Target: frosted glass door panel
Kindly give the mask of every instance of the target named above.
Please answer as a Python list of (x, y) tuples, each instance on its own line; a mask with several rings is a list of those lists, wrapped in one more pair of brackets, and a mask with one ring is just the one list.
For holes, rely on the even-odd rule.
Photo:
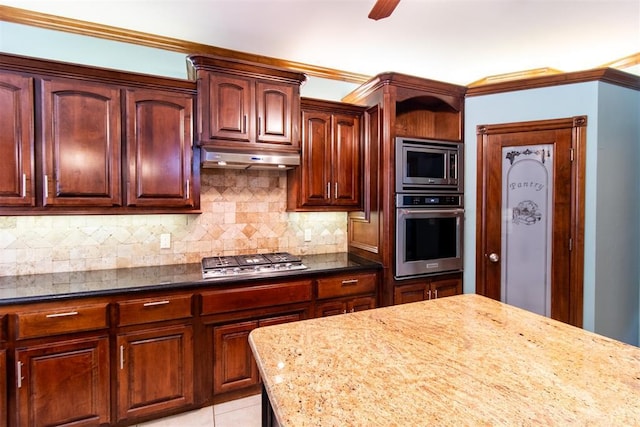
[(501, 251), (502, 255), (501, 296), (502, 301), (545, 316), (550, 316), (551, 306), (551, 245), (553, 194), (553, 161), (552, 144), (545, 145), (502, 147), (502, 206)]

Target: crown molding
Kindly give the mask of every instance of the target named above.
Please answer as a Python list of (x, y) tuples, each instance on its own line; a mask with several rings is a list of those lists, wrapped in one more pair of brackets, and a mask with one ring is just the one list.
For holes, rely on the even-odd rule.
[(110, 26), (52, 15), (6, 6), (0, 5), (0, 20), (52, 30), (99, 38), (188, 54), (207, 54), (260, 63), (266, 65), (285, 68), (304, 73), (311, 76), (360, 84), (368, 80), (371, 76), (270, 57), (203, 44)]

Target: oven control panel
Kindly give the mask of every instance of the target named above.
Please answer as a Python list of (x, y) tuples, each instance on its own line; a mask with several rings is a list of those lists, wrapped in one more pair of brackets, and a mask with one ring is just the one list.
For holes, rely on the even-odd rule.
[(427, 207), (462, 207), (463, 201), (463, 195), (434, 195), (412, 194), (396, 194), (396, 207), (400, 208), (403, 207), (420, 207), (418, 206)]

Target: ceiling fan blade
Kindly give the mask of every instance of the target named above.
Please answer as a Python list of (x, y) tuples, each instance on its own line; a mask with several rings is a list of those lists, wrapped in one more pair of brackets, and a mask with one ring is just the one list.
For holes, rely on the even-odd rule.
[(375, 20), (383, 19), (390, 16), (398, 4), (400, 0), (377, 0), (370, 12), (368, 18)]

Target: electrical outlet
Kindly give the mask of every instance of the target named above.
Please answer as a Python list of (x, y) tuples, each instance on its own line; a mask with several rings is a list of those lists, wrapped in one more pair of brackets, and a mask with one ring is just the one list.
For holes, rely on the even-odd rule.
[(164, 233), (160, 235), (160, 248), (163, 249), (167, 249), (171, 247), (171, 235), (168, 233)]
[(311, 229), (305, 229), (304, 232), (304, 241), (306, 242), (310, 242), (311, 240)]

